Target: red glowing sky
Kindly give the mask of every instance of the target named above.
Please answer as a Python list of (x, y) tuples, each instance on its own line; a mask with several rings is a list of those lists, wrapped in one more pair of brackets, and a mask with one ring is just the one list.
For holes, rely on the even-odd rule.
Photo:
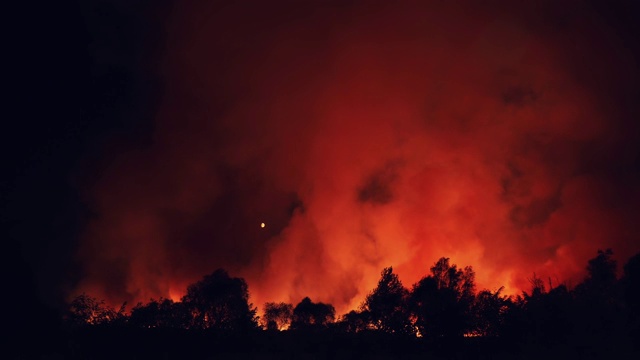
[(163, 86), (148, 145), (120, 148), (116, 139), (104, 145), (98, 174), (79, 186), (95, 215), (81, 233), (76, 258), (81, 265), (79, 280), (69, 296), (85, 291), (115, 304), (165, 297), (180, 298), (188, 285), (219, 267), (247, 280), (253, 304), (260, 306), (267, 301), (299, 302), (303, 296), (335, 305), (339, 314), (357, 306), (377, 282), (381, 268), (393, 265), (406, 287), (418, 281), (438, 258), (445, 256), (460, 266), (473, 265), (479, 287), (494, 290), (504, 285), (508, 294), (528, 289), (531, 274), (575, 284), (582, 277), (586, 262), (600, 248), (613, 248), (619, 262), (640, 250), (640, 200), (638, 144), (637, 107), (631, 95), (638, 94), (638, 62), (612, 24), (586, 3), (553, 1), (514, 5), (509, 2), (375, 1), (313, 2), (244, 2), (175, 2), (163, 24), (163, 49), (157, 74)]

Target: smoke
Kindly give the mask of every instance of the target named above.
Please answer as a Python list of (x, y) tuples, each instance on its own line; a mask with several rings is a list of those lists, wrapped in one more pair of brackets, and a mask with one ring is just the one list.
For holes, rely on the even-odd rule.
[(473, 265), (480, 288), (496, 289), (504, 285), (510, 294), (528, 289), (531, 275), (575, 284), (583, 276), (586, 263), (601, 248), (613, 248), (620, 261), (640, 250), (638, 220), (640, 200), (638, 146), (637, 106), (630, 100), (637, 92), (638, 68), (613, 29), (588, 6), (582, 3), (484, 4), (477, 2), (296, 2), (176, 3), (166, 27), (166, 49), (160, 73), (164, 86), (150, 145), (139, 149), (108, 153), (99, 178), (83, 190), (97, 216), (85, 230), (78, 255), (85, 271), (77, 288), (115, 303), (144, 301), (152, 297), (180, 298), (188, 285), (220, 266), (248, 281), (252, 301), (259, 306), (268, 301), (298, 302), (304, 296), (334, 305), (340, 314), (357, 306), (375, 285), (382, 267), (393, 266), (407, 287), (420, 279), (439, 257), (446, 256), (460, 266)]

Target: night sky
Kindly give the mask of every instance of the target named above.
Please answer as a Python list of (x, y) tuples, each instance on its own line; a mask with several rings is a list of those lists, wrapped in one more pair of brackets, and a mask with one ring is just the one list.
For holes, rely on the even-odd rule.
[(220, 267), (247, 280), (252, 300), (257, 307), (268, 301), (298, 302), (305, 296), (334, 305), (340, 314), (357, 306), (375, 285), (382, 267), (393, 266), (407, 287), (420, 279), (440, 256), (460, 266), (473, 265), (479, 288), (504, 288), (510, 295), (529, 288), (531, 275), (571, 285), (581, 280), (587, 261), (600, 249), (611, 248), (620, 264), (640, 249), (640, 92), (638, 6), (632, 1), (540, 1), (534, 2), (482, 1), (121, 1), (36, 2), (14, 6), (9, 70), (12, 90), (3, 130), (2, 225), (11, 270), (8, 291), (19, 291), (48, 306), (57, 307), (83, 291), (115, 305), (164, 297), (179, 300), (189, 284)]

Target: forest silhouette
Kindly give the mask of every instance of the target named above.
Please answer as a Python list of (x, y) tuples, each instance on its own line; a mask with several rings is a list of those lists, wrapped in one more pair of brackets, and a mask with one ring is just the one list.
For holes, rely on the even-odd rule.
[(22, 327), (21, 333), (32, 337), (13, 342), (13, 357), (98, 359), (183, 358), (361, 358), (376, 359), (411, 358), (452, 359), (496, 359), (572, 358), (587, 359), (616, 358), (620, 359), (637, 358), (640, 353), (640, 253), (630, 258), (617, 276), (617, 263), (611, 249), (599, 251), (586, 265), (586, 278), (573, 288), (531, 275), (531, 290), (510, 296), (504, 295), (502, 287), (496, 291), (476, 289), (474, 270), (469, 266), (460, 268), (445, 257), (438, 260), (424, 277), (410, 287), (404, 286), (391, 267), (382, 269), (377, 287), (372, 289), (358, 308), (339, 316), (332, 305), (314, 301), (307, 296), (297, 304), (269, 302), (264, 304), (260, 318), (256, 306), (250, 303), (248, 286), (244, 279), (232, 276), (223, 269), (217, 269), (189, 287), (180, 301), (162, 298), (136, 304), (128, 311), (126, 303), (116, 310), (89, 294), (78, 295), (57, 317), (40, 309), (29, 309), (30, 328)]

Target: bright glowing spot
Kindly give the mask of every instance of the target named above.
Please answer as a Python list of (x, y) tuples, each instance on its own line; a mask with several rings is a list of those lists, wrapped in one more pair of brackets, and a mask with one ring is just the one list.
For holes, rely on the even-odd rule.
[(260, 225), (261, 228), (264, 228), (266, 226), (264, 222), (263, 221)]
[(175, 302), (179, 302), (184, 294), (180, 294), (182, 293), (178, 290), (174, 289), (170, 289), (169, 292), (169, 299), (170, 299)]

